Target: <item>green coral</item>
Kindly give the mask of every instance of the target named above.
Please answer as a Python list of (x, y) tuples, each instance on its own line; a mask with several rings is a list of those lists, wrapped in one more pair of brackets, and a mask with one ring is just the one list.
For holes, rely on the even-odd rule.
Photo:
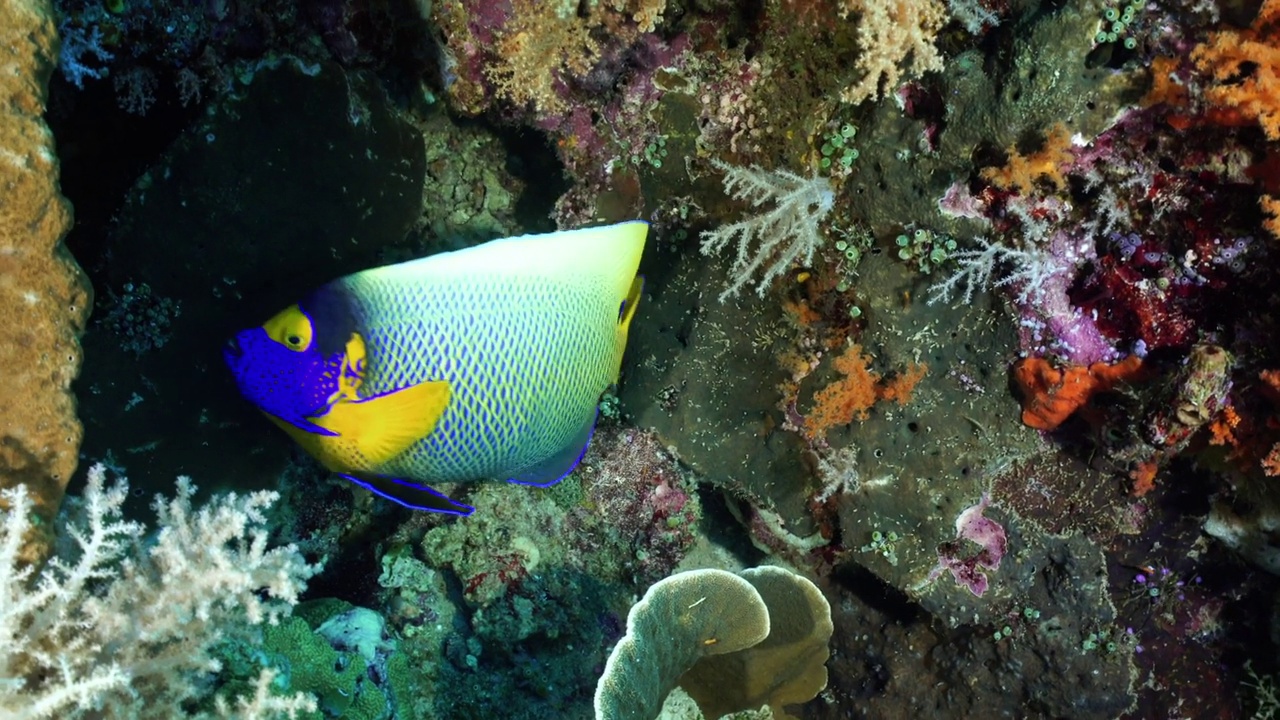
[(271, 664), (282, 669), (291, 692), (305, 692), (316, 696), (320, 711), (303, 716), (309, 720), (319, 720), (326, 717), (349, 718), (353, 720), (373, 720), (387, 716), (387, 697), (367, 676), (367, 663), (359, 654), (338, 652), (301, 618), (292, 617), (280, 624), (265, 628), (263, 650), (268, 656)]
[[(260, 638), (247, 638), (227, 642), (220, 650), (223, 683), (218, 692), (226, 697), (252, 693), (252, 681), (263, 667), (274, 668), (278, 673), (271, 689), (278, 695), (290, 695), (300, 692), (312, 695), (317, 701), (318, 710), (296, 716), (302, 720), (326, 720), (331, 717), (358, 720), (402, 720), (415, 716), (395, 703), (395, 698), (412, 698), (410, 673), (399, 652), (384, 655), (389, 646), (381, 641), (381, 622), (376, 613), (340, 600), (327, 599), (300, 604), (293, 615), (277, 624), (263, 627)], [(370, 644), (371, 632), (361, 620), (368, 616), (377, 617), (377, 638)], [(385, 671), (370, 673), (371, 665), (381, 663), (386, 656)], [(385, 679), (386, 690), (375, 683), (374, 676)]]

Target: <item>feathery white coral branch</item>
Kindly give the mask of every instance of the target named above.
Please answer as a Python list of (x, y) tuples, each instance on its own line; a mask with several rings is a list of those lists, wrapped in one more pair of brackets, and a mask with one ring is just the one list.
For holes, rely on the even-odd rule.
[[(0, 716), (10, 720), (81, 717), (86, 711), (109, 717), (172, 718), (183, 701), (200, 695), (199, 673), (218, 669), (209, 651), (221, 638), (247, 636), (252, 625), (273, 621), (291, 606), (317, 567), (307, 564), (293, 546), (268, 548), (262, 510), (277, 499), (274, 493), (220, 495), (194, 511), (190, 503), (196, 488), (183, 477), (174, 499), (155, 501), (162, 528), (150, 550), (143, 547), (143, 525), (121, 519), (121, 508), (129, 492), (124, 479), (104, 488), (105, 469), (100, 464), (91, 468), (79, 511), (62, 530), (70, 545), (36, 574), (17, 560), (23, 537), (30, 528), (31, 500), (22, 486), (2, 492), (7, 511), (0, 511)], [(269, 707), (302, 707), (303, 697)]]
[(743, 168), (712, 158), (711, 163), (725, 174), (723, 181), (725, 192), (735, 199), (747, 200), (755, 209), (772, 202), (772, 207), (760, 213), (702, 234), (701, 253), (709, 255), (718, 253), (731, 244), (737, 244), (728, 287), (720, 296), (721, 302), (734, 295), (763, 269), (763, 275), (756, 284), (757, 294), (763, 296), (770, 282), (785, 271), (793, 262), (812, 263), (814, 254), (825, 240), (819, 225), (834, 207), (835, 191), (828, 178), (817, 176), (806, 178), (786, 170), (766, 171), (757, 166)]
[[(976, 237), (977, 249), (967, 249), (954, 252), (951, 257), (958, 263), (955, 272), (929, 288), (931, 303), (950, 300), (963, 284), (962, 304), (970, 304), (974, 292), (985, 287), (1001, 287), (1015, 284), (1021, 286), (1017, 297), (1022, 303), (1036, 296), (1048, 278), (1070, 268), (1044, 248), (1033, 248), (1029, 250), (1011, 248), (983, 237)], [(990, 279), (1000, 265), (1008, 265), (1009, 272), (993, 283)]]

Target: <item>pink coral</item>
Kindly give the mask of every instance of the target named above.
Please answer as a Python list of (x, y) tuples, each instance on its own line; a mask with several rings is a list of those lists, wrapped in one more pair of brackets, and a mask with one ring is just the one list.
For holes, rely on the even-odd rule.
[[(938, 564), (930, 575), (928, 580), (933, 581), (945, 570), (950, 571), (956, 583), (967, 588), (977, 597), (983, 596), (989, 585), (987, 573), (997, 571), (1007, 548), (1007, 539), (1004, 527), (983, 515), (990, 503), (990, 496), (985, 493), (979, 503), (964, 510), (956, 519), (956, 539), (938, 546)], [(976, 544), (980, 549), (973, 553), (967, 543)]]

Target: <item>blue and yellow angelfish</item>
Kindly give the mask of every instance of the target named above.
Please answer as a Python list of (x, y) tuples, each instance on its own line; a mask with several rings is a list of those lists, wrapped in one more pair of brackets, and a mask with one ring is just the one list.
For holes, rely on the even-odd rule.
[(460, 483), (492, 478), (544, 487), (556, 483), (577, 465), (592, 435), (600, 394), (616, 380), (643, 281), (636, 274), (648, 231), (647, 223), (636, 221), (601, 227), (499, 239), (475, 247), (352, 274), (325, 285), (259, 326), (238, 333), (223, 352), (242, 394), (330, 470), (382, 496), (413, 509), (468, 515), (474, 509), (434, 490), (428, 483)]

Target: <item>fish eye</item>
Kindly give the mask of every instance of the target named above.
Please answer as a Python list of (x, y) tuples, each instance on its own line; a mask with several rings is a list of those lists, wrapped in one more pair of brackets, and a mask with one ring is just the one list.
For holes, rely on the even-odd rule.
[(301, 338), (297, 335), (289, 335), (286, 339), (287, 343), (292, 346), (298, 346), (301, 342)]

